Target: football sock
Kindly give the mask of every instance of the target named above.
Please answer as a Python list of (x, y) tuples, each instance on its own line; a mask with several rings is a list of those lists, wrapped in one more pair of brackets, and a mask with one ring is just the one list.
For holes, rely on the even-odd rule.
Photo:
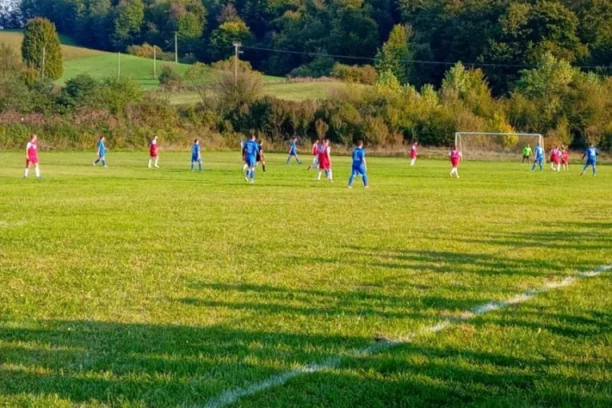
[(37, 178), (40, 178), (40, 169), (37, 167), (35, 167), (35, 174)]

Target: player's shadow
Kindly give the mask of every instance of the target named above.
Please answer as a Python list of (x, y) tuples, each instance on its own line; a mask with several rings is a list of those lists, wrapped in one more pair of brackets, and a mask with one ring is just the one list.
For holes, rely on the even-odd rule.
[[(493, 352), (483, 351), (487, 347), (428, 346), (407, 344), (389, 353), (364, 359), (348, 360), (341, 370), (322, 371), (289, 383), (283, 393), (276, 393), (275, 406), (310, 406), (357, 407), (461, 407), (472, 406), (501, 407), (560, 406), (583, 407), (612, 407), (612, 394), (605, 375), (601, 375), (601, 366), (589, 363), (572, 362), (568, 363), (553, 357), (529, 358), (516, 356), (514, 352)], [(269, 395), (260, 394), (248, 400), (254, 406), (262, 406), (271, 399)], [(567, 365), (571, 366), (571, 374), (567, 374)], [(313, 394), (318, 397), (313, 404)], [(594, 375), (579, 375), (586, 372)]]
[[(352, 316), (359, 318), (374, 318), (419, 320), (428, 322), (437, 317), (452, 312), (468, 310), (487, 301), (480, 295), (452, 298), (432, 295), (426, 290), (421, 290), (419, 294), (392, 295), (378, 292), (376, 288), (372, 287), (338, 291), (327, 291), (314, 289), (274, 287), (269, 285), (208, 283), (202, 281), (190, 284), (191, 289), (201, 290), (205, 293), (214, 293), (214, 299), (204, 295), (181, 298), (179, 302), (211, 310), (233, 309), (249, 311), (266, 316), (272, 314), (309, 317)], [(223, 299), (241, 299), (239, 300), (218, 300)]]
[(202, 405), (228, 388), (240, 387), (291, 369), (295, 363), (307, 364), (312, 361), (321, 361), (369, 344), (374, 340), (358, 337), (292, 333), (273, 330), (241, 330), (231, 326), (193, 327), (177, 325), (160, 325), (83, 321), (57, 321), (51, 320), (35, 325), (29, 323), (21, 325), (15, 322), (0, 324), (0, 396), (14, 396), (18, 399), (27, 394), (37, 397), (56, 396), (77, 405), (95, 401), (114, 404), (130, 402), (134, 405), (159, 406)]

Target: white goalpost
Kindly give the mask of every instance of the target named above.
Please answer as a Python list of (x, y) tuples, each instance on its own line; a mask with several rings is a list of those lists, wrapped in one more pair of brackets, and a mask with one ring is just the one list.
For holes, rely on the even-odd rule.
[(544, 147), (544, 140), (542, 134), (532, 133), (506, 133), (484, 132), (455, 132), (455, 144), (462, 153), (464, 159), (478, 160), (497, 159), (509, 156), (522, 157), (523, 147), (529, 145), (533, 151), (537, 143)]

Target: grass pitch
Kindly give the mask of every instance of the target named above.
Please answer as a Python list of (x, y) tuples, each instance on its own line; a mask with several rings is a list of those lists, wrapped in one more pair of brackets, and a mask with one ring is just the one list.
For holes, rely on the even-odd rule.
[[(369, 158), (371, 189), (346, 189), (349, 158), (334, 158), (335, 183), (315, 182), (303, 165), (284, 165), (284, 155), (268, 155), (268, 173), (257, 172), (257, 185), (246, 185), (240, 175), (239, 153), (204, 153), (205, 172), (189, 173), (189, 153), (161, 153), (160, 169), (146, 169), (147, 154), (108, 152), (109, 168), (92, 167), (93, 153), (41, 153), (42, 181), (21, 179), (23, 153), (0, 153), (0, 406), (204, 406), (227, 390), (239, 389), (312, 362), (320, 362), (372, 344), (376, 335), (398, 338), (493, 300), (502, 300), (612, 261), (612, 208), (608, 197), (612, 170), (602, 165), (598, 177), (579, 177), (576, 164), (569, 173), (531, 173), (519, 163), (463, 163), (460, 180), (448, 179), (448, 162), (421, 161), (412, 169), (405, 159)], [(344, 358), (338, 367), (311, 375), (305, 375), (238, 401), (236, 407), (330, 406), (339, 407), (477, 406), (482, 407), (608, 407), (612, 405), (612, 273), (538, 296), (530, 302), (459, 323), (445, 331), (417, 337), (402, 346), (365, 358)]]

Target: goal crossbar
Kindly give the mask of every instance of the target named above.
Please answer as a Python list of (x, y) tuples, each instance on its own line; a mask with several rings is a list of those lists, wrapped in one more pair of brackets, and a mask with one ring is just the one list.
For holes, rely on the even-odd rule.
[[(455, 145), (464, 153), (471, 153), (463, 150), (466, 148), (469, 150), (475, 149), (472, 155), (478, 152), (485, 153), (489, 151), (495, 154), (515, 154), (521, 151), (521, 139), (527, 139), (531, 138), (531, 142), (535, 144), (538, 143), (543, 146), (544, 140), (542, 134), (536, 133), (514, 132), (483, 132), (461, 131), (454, 134), (454, 139)], [(489, 143), (482, 137), (492, 137)], [(472, 143), (468, 142), (473, 139)]]

